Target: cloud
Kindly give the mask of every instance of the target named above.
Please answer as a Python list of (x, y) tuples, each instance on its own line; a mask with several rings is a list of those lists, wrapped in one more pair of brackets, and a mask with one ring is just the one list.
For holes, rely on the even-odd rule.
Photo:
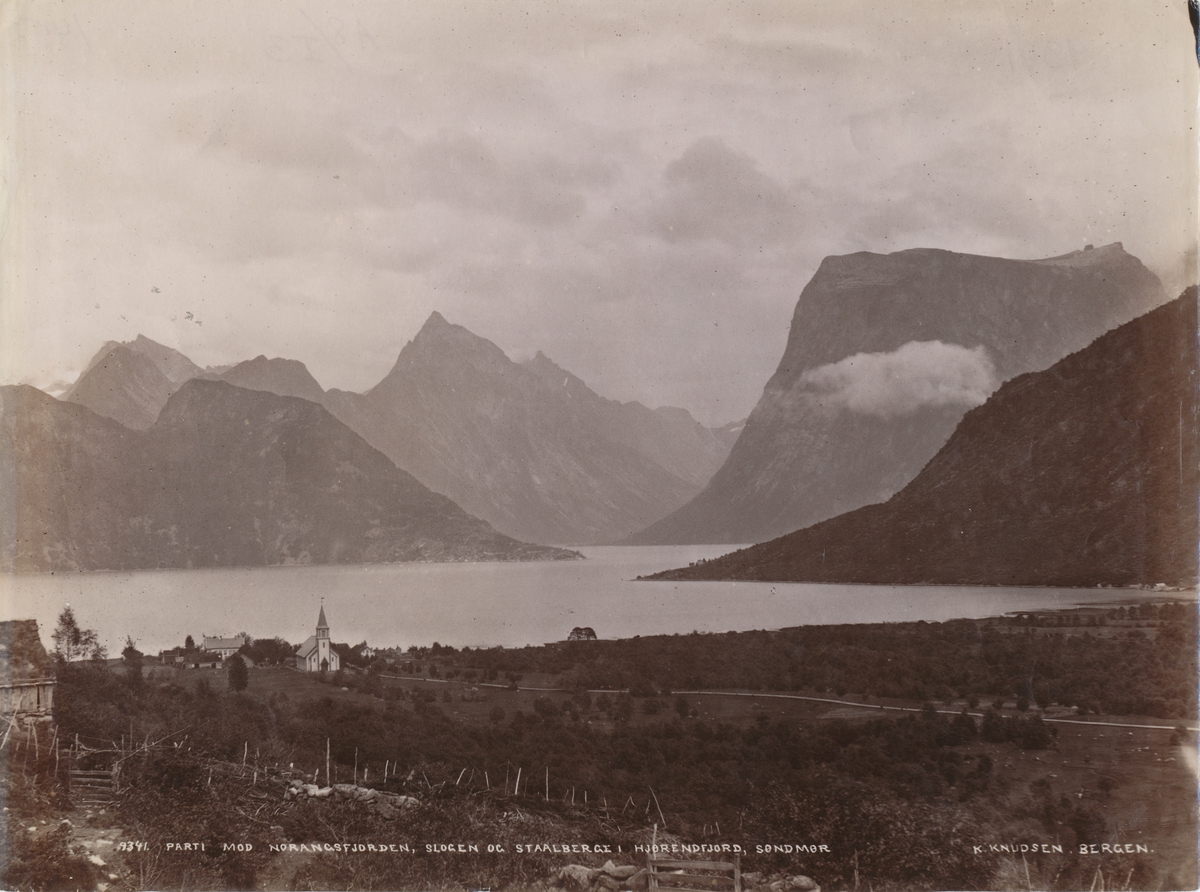
[(984, 346), (972, 348), (935, 341), (910, 341), (891, 353), (859, 353), (836, 362), (808, 370), (801, 375), (800, 382), (824, 404), (843, 407), (853, 412), (886, 418), (913, 413), (920, 409), (956, 406), (969, 408), (982, 404), (1000, 384), (993, 363)]
[(799, 201), (782, 185), (758, 169), (753, 159), (729, 148), (718, 138), (706, 137), (697, 141), (667, 166), (665, 173), (666, 199), (653, 215), (660, 236), (667, 242), (713, 239), (737, 246), (791, 241), (800, 234), (802, 222)]

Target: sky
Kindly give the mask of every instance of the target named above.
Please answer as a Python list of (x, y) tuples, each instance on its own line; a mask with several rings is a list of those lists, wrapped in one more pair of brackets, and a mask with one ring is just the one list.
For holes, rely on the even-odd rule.
[(105, 341), (147, 336), (182, 351), (202, 366), (268, 355), (303, 360), (322, 386), (362, 392), (380, 380), (432, 311), (493, 341), (519, 362), (541, 351), (609, 398), (685, 407), (707, 424), (745, 417), (780, 360), (798, 295), (826, 255), (929, 247), (1015, 258), (1043, 257), (1118, 241), (1160, 275), (1171, 296), (1195, 276), (1197, 63), (1185, 3), (1153, 0), (907, 0), (780, 2), (481, 2), (347, 2), (0, 0), (0, 381), (52, 388), (73, 380)]

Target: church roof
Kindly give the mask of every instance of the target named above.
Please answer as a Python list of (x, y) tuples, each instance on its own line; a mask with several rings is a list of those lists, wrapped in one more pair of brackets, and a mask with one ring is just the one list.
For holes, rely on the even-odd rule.
[(298, 648), (295, 655), (305, 659), (317, 649), (317, 640), (315, 636), (309, 636)]
[(325, 628), (323, 629), (328, 629), (329, 627), (324, 613), (323, 604), (321, 605), (317, 626), (318, 629)]

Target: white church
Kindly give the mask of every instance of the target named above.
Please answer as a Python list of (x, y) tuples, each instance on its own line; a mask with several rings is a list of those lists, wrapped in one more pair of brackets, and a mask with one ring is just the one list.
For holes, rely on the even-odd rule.
[(338, 671), (340, 667), (340, 657), (332, 648), (329, 628), (322, 605), (320, 609), (315, 635), (308, 638), (300, 645), (296, 653), (296, 666), (299, 670), (311, 672)]

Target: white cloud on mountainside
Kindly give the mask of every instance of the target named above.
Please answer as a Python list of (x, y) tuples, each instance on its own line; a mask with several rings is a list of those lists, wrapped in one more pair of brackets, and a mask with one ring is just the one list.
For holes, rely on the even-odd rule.
[(974, 348), (934, 341), (910, 341), (891, 353), (858, 353), (836, 362), (808, 370), (801, 375), (800, 384), (826, 405), (845, 408), (854, 412), (887, 418), (912, 413), (920, 409), (952, 406), (973, 407), (982, 404), (1000, 384), (993, 362), (982, 345)]

